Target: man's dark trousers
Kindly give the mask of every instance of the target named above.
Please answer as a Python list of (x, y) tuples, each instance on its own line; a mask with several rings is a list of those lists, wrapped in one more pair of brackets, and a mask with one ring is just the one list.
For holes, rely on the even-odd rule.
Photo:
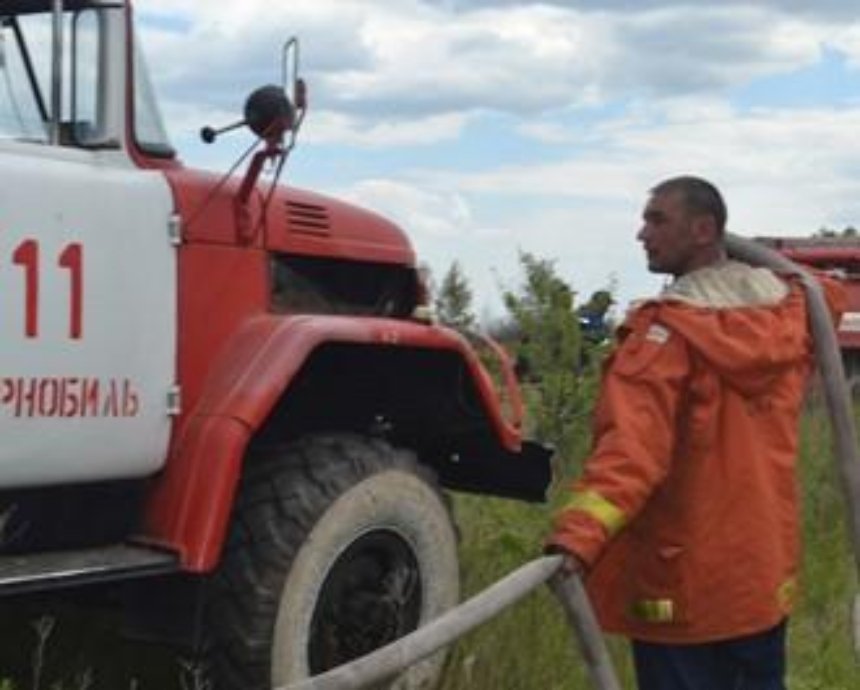
[(634, 659), (639, 690), (784, 690), (786, 625), (784, 621), (774, 628), (764, 632), (745, 637), (705, 644), (683, 645), (669, 645), (633, 641)]

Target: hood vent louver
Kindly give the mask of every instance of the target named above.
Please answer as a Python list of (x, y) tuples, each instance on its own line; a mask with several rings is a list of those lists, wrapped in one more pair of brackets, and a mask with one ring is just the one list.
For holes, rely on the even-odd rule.
[(288, 227), (290, 231), (294, 232), (319, 236), (329, 236), (331, 228), (328, 210), (323, 206), (292, 201), (287, 201), (286, 206)]

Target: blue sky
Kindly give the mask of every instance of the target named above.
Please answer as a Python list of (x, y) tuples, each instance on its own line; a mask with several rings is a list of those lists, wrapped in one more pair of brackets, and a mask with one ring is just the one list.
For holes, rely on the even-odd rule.
[(280, 47), (289, 35), (300, 36), (302, 71), (310, 87), (311, 108), (287, 173), (289, 183), (346, 198), (392, 217), (408, 231), (421, 257), (439, 278), (454, 259), (461, 261), (476, 293), (476, 311), (485, 317), (500, 313), (500, 286), (517, 286), (519, 250), (556, 261), (557, 270), (583, 297), (612, 283), (622, 303), (658, 290), (662, 280), (646, 271), (635, 236), (648, 188), (665, 177), (688, 172), (708, 177), (722, 188), (729, 206), (730, 229), (741, 234), (808, 234), (822, 227), (860, 226), (860, 17), (855, 1), (762, 0), (758, 2), (685, 3), (668, 0), (593, 0), (536, 3), (523, 0), (245, 0), (241, 3), (207, 3), (202, 0), (139, 0), (137, 6), (155, 84), (173, 140), (187, 164), (224, 170), (249, 140), (241, 133), (207, 148), (195, 140), (202, 124), (224, 124), (239, 118), (245, 95), (257, 86), (280, 79)]

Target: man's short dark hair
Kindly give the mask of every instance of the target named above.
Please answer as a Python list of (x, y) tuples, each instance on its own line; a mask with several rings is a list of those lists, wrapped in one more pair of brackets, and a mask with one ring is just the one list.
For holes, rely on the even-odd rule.
[(663, 194), (678, 191), (682, 196), (683, 202), (687, 212), (693, 215), (708, 215), (714, 218), (718, 230), (721, 235), (725, 232), (727, 217), (727, 209), (721, 194), (715, 185), (701, 178), (693, 176), (681, 176), (664, 180), (650, 190), (652, 195)]

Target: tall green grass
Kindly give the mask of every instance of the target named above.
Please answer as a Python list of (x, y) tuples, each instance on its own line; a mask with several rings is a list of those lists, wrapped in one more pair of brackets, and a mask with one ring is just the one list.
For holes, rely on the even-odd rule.
[[(493, 690), (535, 689), (546, 690), (589, 687), (561, 609), (545, 587), (461, 640), (452, 650), (441, 687), (445, 690)], [(463, 534), (461, 547), (464, 594), (468, 595), (482, 589), (525, 562), (540, 555), (540, 543), (547, 530), (549, 510), (544, 506), (530, 506), (508, 501), (458, 495), (454, 507)], [(615, 650), (620, 665), (626, 665), (623, 647)]]
[(801, 598), (790, 628), (790, 687), (794, 690), (856, 690), (860, 685), (860, 666), (853, 656), (850, 627), (851, 598), (856, 590), (854, 566), (850, 553), (843, 496), (839, 482), (837, 469), (832, 459), (832, 443), (826, 416), (820, 408), (814, 408), (804, 417), (801, 438), (801, 477), (804, 498), (803, 515), (805, 542)]
[[(789, 689), (794, 690), (856, 690), (860, 685), (860, 667), (853, 657), (849, 626), (850, 606), (855, 580), (844, 518), (844, 503), (831, 453), (831, 441), (826, 415), (813, 406), (803, 418), (801, 441), (801, 475), (805, 540), (801, 598), (789, 627)], [(551, 593), (540, 591), (460, 642), (452, 652), (440, 690), (586, 690), (589, 686), (571, 633)], [(551, 512), (565, 494), (565, 486), (554, 486), (549, 506), (536, 506), (469, 496), (456, 496), (455, 511), (462, 532), (461, 551), (465, 595), (471, 595), (526, 561), (540, 555), (540, 545), (548, 530)], [(624, 688), (634, 688), (625, 641), (613, 639), (611, 647)], [(567, 458), (566, 466), (576, 466), (578, 458)]]

